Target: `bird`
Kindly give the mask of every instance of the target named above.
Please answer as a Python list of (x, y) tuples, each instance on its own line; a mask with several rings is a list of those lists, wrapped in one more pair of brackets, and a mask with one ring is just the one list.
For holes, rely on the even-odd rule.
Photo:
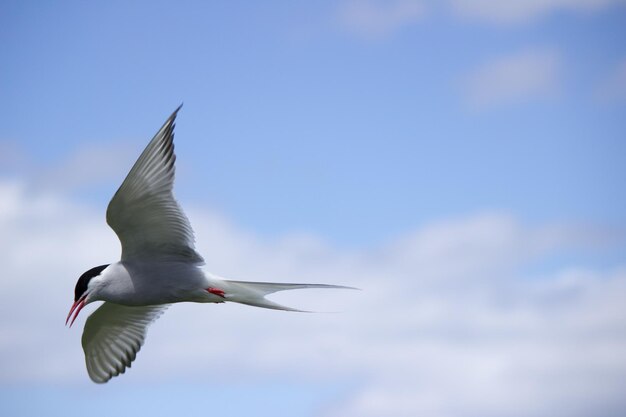
[(147, 145), (110, 201), (106, 213), (106, 221), (121, 241), (121, 259), (117, 262), (93, 267), (82, 274), (75, 285), (74, 300), (65, 322), (70, 328), (84, 307), (92, 302), (104, 301), (86, 320), (81, 340), (88, 375), (93, 382), (102, 384), (123, 373), (130, 367), (145, 340), (149, 325), (159, 318), (170, 305), (181, 302), (214, 303), (232, 302), (276, 310), (303, 311), (270, 301), (266, 296), (278, 291), (311, 288), (352, 288), (340, 285), (261, 282), (228, 280), (204, 270), (204, 258), (196, 251), (194, 233), (190, 222), (173, 194), (175, 171), (174, 134), (175, 122), (182, 103), (170, 116)]

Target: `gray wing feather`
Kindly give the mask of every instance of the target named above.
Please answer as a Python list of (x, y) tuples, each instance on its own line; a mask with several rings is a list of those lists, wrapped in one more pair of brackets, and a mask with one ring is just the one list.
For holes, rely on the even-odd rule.
[(109, 204), (106, 216), (107, 222), (116, 233), (122, 244), (122, 260), (153, 257), (184, 260), (189, 262), (202, 263), (204, 259), (194, 250), (194, 234), (188, 219), (173, 196), (173, 185), (175, 173), (174, 133), (175, 119), (180, 106), (168, 119), (143, 151)]
[(104, 383), (113, 377), (125, 372), (126, 368), (130, 367), (137, 354), (144, 342), (148, 326), (164, 312), (168, 305), (139, 306), (125, 306), (106, 302), (87, 318), (83, 333), (82, 342), (88, 374), (95, 383)]

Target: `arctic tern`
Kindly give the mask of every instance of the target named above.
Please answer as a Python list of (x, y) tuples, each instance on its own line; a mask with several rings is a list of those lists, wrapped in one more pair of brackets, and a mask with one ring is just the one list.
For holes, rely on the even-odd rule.
[(278, 291), (307, 288), (351, 288), (337, 285), (254, 282), (227, 280), (201, 270), (204, 261), (194, 248), (194, 235), (189, 221), (172, 194), (175, 171), (174, 136), (175, 119), (182, 104), (170, 116), (146, 147), (109, 203), (105, 220), (118, 236), (122, 246), (121, 261), (91, 268), (80, 276), (76, 285), (74, 302), (65, 321), (71, 326), (84, 306), (97, 300), (105, 302), (86, 319), (82, 339), (88, 376), (96, 383), (103, 383), (124, 372), (131, 364), (144, 342), (148, 326), (155, 320), (173, 303), (183, 302), (216, 303), (233, 302), (277, 310), (300, 311), (268, 300), (264, 296)]

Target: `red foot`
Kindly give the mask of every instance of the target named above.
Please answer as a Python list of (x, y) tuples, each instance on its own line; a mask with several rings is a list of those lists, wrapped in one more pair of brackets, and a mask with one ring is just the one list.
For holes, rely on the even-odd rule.
[(212, 294), (214, 294), (223, 298), (225, 298), (225, 293), (223, 290), (216, 288), (210, 287), (206, 289), (206, 291)]

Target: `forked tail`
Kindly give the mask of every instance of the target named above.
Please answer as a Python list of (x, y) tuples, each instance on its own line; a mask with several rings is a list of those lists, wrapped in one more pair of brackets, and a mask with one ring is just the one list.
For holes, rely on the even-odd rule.
[(324, 284), (304, 284), (282, 283), (258, 282), (224, 280), (228, 287), (226, 291), (225, 300), (258, 307), (271, 309), (302, 312), (308, 311), (296, 309), (279, 304), (265, 298), (266, 295), (280, 291), (298, 289), (314, 288), (337, 289), (357, 289), (352, 287)]

